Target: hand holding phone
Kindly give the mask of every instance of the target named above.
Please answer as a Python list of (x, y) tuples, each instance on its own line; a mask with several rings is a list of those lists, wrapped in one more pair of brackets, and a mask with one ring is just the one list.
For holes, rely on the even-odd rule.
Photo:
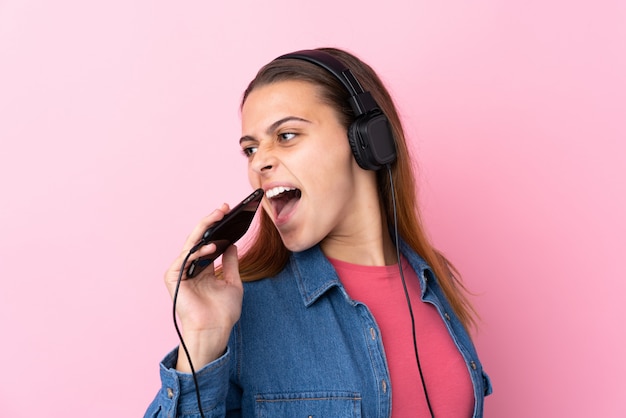
[(213, 242), (216, 246), (215, 252), (209, 255), (201, 257), (192, 261), (187, 270), (187, 277), (192, 278), (196, 276), (216, 259), (223, 254), (226, 249), (240, 239), (248, 229), (257, 210), (264, 193), (262, 189), (257, 189), (251, 194), (225, 215), (223, 219), (214, 224), (205, 231), (200, 241), (190, 252), (194, 252), (202, 246)]

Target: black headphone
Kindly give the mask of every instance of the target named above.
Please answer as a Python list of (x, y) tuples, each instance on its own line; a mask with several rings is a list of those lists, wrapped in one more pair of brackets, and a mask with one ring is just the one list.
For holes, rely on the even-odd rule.
[(368, 170), (378, 170), (396, 160), (396, 150), (395, 143), (389, 122), (387, 118), (369, 92), (365, 92), (363, 88), (347, 66), (331, 55), (323, 51), (317, 50), (302, 50), (280, 56), (275, 59), (297, 59), (306, 61), (323, 68), (339, 80), (350, 94), (349, 102), (354, 112), (356, 119), (348, 128), (348, 138), (354, 157), (361, 168)]

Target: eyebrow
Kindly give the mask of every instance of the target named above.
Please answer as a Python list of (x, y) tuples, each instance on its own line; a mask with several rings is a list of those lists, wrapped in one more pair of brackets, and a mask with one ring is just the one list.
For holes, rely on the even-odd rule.
[[(294, 121), (309, 123), (311, 123), (311, 121), (299, 117), (293, 116), (288, 116), (281, 119), (271, 124), (265, 131), (268, 136), (272, 134), (276, 130), (283, 124), (287, 122)], [(239, 141), (240, 144), (245, 141), (253, 141), (254, 139), (252, 136), (246, 135), (241, 137)]]

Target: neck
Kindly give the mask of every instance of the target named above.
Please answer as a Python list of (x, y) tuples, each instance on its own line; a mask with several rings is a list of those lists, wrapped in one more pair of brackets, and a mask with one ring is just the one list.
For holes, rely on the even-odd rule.
[(354, 200), (349, 211), (343, 214), (343, 220), (321, 241), (320, 246), (326, 256), (335, 259), (355, 264), (374, 266), (380, 266), (397, 264), (395, 245), (389, 233), (385, 211), (379, 199), (376, 176), (374, 172), (358, 168), (357, 164), (353, 161), (355, 182)]
[(395, 246), (387, 229), (386, 223), (381, 219), (377, 226), (370, 225), (361, 229), (358, 233), (351, 235), (329, 235), (320, 243), (320, 247), (326, 256), (335, 259), (355, 264), (373, 266), (380, 266), (398, 264)]

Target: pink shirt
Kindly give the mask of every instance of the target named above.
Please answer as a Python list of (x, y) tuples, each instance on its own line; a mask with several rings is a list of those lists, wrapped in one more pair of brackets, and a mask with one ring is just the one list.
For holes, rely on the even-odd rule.
[[(341, 281), (351, 298), (367, 305), (379, 326), (389, 367), (392, 390), (392, 416), (397, 418), (406, 417), (430, 417), (415, 358), (411, 327), (411, 321), (401, 280), (398, 266), (364, 266), (331, 259)], [(419, 283), (415, 273), (406, 260), (402, 258), (403, 271), (409, 292), (416, 325), (416, 334), (419, 357), (431, 405), (436, 418), (449, 418), (472, 417), (474, 404), (473, 388), (465, 361), (453, 341), (441, 317), (433, 305), (421, 301)]]

